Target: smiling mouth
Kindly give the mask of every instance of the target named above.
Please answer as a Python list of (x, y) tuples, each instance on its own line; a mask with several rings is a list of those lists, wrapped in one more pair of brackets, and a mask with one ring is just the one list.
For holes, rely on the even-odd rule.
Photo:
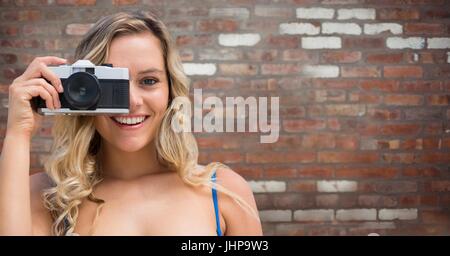
[(113, 121), (121, 125), (126, 125), (131, 126), (140, 124), (144, 122), (149, 116), (147, 115), (142, 115), (140, 116), (127, 117), (125, 116), (116, 116), (110, 117)]

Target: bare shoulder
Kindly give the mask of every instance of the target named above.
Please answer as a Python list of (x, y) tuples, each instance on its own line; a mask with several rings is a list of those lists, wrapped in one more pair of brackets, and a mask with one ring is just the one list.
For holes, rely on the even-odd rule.
[[(223, 193), (219, 193), (219, 198), (220, 212), (225, 221), (226, 229), (225, 235), (262, 235), (261, 224), (259, 218), (244, 208), (245, 206), (240, 205), (230, 196)], [(252, 190), (248, 182), (240, 175), (231, 169), (227, 168), (218, 168), (216, 172), (217, 178), (217, 183), (233, 193), (241, 199), (257, 213), (257, 207)]]
[(50, 188), (52, 184), (51, 180), (45, 172), (41, 172), (30, 175), (30, 196), (32, 217), (33, 233), (35, 235), (50, 235), (51, 233), (52, 218), (50, 213), (44, 204), (42, 194), (45, 189)]

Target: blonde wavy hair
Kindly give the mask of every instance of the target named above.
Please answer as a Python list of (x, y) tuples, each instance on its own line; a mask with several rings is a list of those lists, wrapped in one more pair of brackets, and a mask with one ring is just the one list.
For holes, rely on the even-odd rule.
[[(199, 186), (216, 187), (218, 191), (230, 196), (238, 204), (254, 216), (258, 217), (257, 211), (236, 194), (222, 186), (211, 181), (214, 170), (223, 164), (212, 163), (203, 168), (198, 168), (198, 148), (195, 139), (191, 133), (183, 132), (176, 133), (171, 128), (171, 121), (173, 117), (180, 109), (183, 102), (176, 99), (182, 98), (187, 99), (189, 92), (189, 82), (183, 71), (180, 59), (166, 27), (162, 22), (153, 15), (139, 12), (128, 13), (121, 12), (100, 19), (87, 33), (78, 45), (75, 55), (75, 59), (87, 59), (97, 65), (104, 63), (109, 53), (109, 47), (113, 39), (119, 36), (146, 32), (150, 32), (160, 40), (169, 84), (169, 106), (166, 111), (154, 141), (157, 150), (158, 160), (161, 164), (176, 172), (185, 183), (192, 186)], [(46, 172), (52, 181), (54, 185), (44, 191), (43, 195), (45, 204), (53, 218), (52, 232), (56, 235), (65, 235), (73, 233), (79, 212), (79, 206), (85, 198), (98, 204), (96, 216), (91, 228), (91, 233), (101, 209), (105, 201), (94, 196), (93, 191), (94, 186), (103, 180), (100, 160), (100, 149), (101, 137), (94, 127), (94, 116), (56, 116), (52, 132), (54, 139), (51, 153), (44, 166)]]

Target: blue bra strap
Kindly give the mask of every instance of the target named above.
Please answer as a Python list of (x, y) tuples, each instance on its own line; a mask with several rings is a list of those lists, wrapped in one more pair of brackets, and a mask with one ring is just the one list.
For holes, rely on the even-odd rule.
[[(220, 226), (219, 210), (218, 205), (217, 192), (214, 184), (212, 190), (212, 196), (214, 205), (216, 224), (216, 232), (218, 236), (222, 236), (222, 232)], [(214, 174), (212, 176), (212, 180), (215, 184), (216, 178), (216, 172), (214, 172)]]

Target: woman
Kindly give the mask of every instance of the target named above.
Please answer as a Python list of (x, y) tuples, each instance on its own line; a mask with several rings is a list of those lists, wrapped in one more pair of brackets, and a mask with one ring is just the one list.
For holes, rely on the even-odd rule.
[(8, 122), (0, 163), (0, 233), (4, 235), (214, 235), (261, 235), (262, 231), (253, 194), (245, 180), (233, 171), (218, 164), (213, 164), (203, 167), (197, 165), (198, 152), (195, 140), (190, 133), (175, 133), (171, 128), (171, 119), (180, 109), (179, 96), (188, 96), (188, 85), (178, 57), (165, 26), (154, 17), (138, 13), (120, 13), (100, 19), (79, 44), (75, 55), (75, 59), (88, 59), (95, 64), (109, 63), (116, 67), (127, 67), (130, 74), (130, 114), (125, 116), (56, 116), (53, 130), (54, 145), (45, 166), (45, 172), (29, 176), (29, 161), (30, 140), (40, 118), (32, 109), (30, 100), (38, 95), (45, 100), (48, 108), (60, 108), (58, 93), (63, 91), (61, 82), (47, 66), (65, 64), (66, 60), (55, 57), (36, 58), (21, 76), (15, 79), (10, 88)]

